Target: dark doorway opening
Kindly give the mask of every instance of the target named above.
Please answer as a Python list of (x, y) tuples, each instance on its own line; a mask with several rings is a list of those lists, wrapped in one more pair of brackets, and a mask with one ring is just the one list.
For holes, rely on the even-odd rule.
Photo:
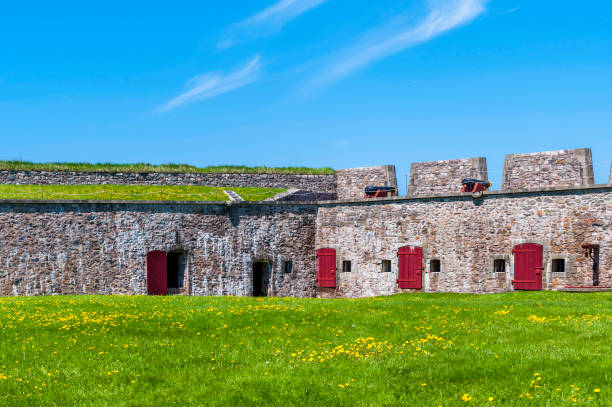
[(592, 266), (593, 274), (593, 286), (599, 286), (600, 282), (599, 275), (599, 248), (594, 248), (592, 257), (593, 259), (593, 268)]
[(260, 297), (267, 296), (268, 292), (269, 280), (269, 262), (258, 261), (253, 263), (253, 297)]
[(178, 294), (183, 286), (186, 266), (186, 253), (182, 251), (171, 251), (167, 253), (167, 286), (169, 294)]

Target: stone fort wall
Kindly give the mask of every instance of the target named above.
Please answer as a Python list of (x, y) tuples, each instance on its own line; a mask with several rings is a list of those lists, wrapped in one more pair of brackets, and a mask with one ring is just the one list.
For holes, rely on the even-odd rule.
[[(317, 248), (329, 247), (337, 249), (338, 288), (330, 295), (340, 297), (359, 297), (397, 293), (397, 249), (405, 244), (423, 247), (423, 291), (486, 293), (512, 290), (513, 268), (512, 248), (519, 243), (538, 243), (544, 247), (543, 289), (558, 289), (568, 285), (592, 285), (591, 261), (583, 256), (582, 243), (600, 243), (600, 281), (603, 286), (612, 286), (612, 187), (593, 187), (580, 189), (516, 193), (486, 193), (481, 200), (462, 195), (421, 198), (390, 198), (303, 204), (283, 203), (210, 204), (182, 203), (5, 201), (0, 204), (0, 255), (4, 260), (0, 273), (0, 295), (88, 294), (146, 294), (146, 252), (153, 250), (179, 250), (187, 252), (187, 266), (182, 293), (192, 295), (251, 295), (253, 288), (253, 261), (266, 261), (272, 265), (268, 295), (306, 297), (331, 294), (316, 289)], [(551, 266), (553, 259), (565, 259), (565, 273), (553, 273)], [(506, 265), (503, 274), (492, 271), (494, 259), (505, 259)], [(441, 260), (441, 272), (430, 272), (431, 259)], [(391, 261), (391, 272), (381, 272), (381, 260)], [(341, 272), (344, 259), (352, 262), (351, 273)], [(284, 261), (292, 261), (291, 273), (283, 273)]]
[[(0, 295), (91, 294), (146, 294), (146, 252), (153, 250), (185, 250), (188, 256), (182, 293), (194, 295), (227, 295), (250, 296), (253, 290), (252, 267), (253, 261), (268, 261), (271, 265), (269, 295), (307, 297), (315, 296), (316, 264), (314, 245), (316, 208), (312, 206), (261, 204), (240, 205), (171, 203), (82, 203), (32, 201), (0, 203), (0, 257), (4, 260), (0, 272)], [(292, 273), (285, 274), (282, 270), (283, 261), (293, 261)]]
[[(604, 287), (612, 284), (612, 189), (607, 187), (601, 189), (565, 190), (527, 193), (486, 193), (483, 198), (475, 200), (470, 196), (441, 196), (436, 198), (388, 199), (324, 204), (318, 210), (316, 248), (327, 247), (337, 249), (338, 289), (331, 295), (341, 297), (360, 297), (400, 293), (396, 283), (398, 263), (397, 252), (400, 246), (411, 245), (423, 247), (423, 291), (488, 293), (512, 290), (513, 268), (512, 248), (519, 243), (538, 243), (544, 246), (543, 289), (558, 289), (568, 285), (592, 285), (592, 261), (584, 257), (583, 243), (599, 243), (602, 247), (600, 257), (600, 282)], [(565, 259), (565, 273), (552, 273), (551, 268), (552, 259)], [(494, 259), (504, 259), (506, 263), (505, 273), (493, 272)], [(430, 272), (431, 259), (441, 261), (441, 272)], [(381, 260), (391, 261), (391, 272), (382, 272)], [(343, 260), (351, 261), (351, 272), (341, 272)]]
[[(423, 290), (451, 292), (497, 292), (513, 290), (513, 246), (522, 243), (538, 243), (544, 247), (543, 289), (558, 289), (568, 285), (592, 285), (592, 261), (584, 256), (582, 243), (600, 244), (600, 281), (602, 286), (612, 286), (612, 178), (610, 186), (593, 186), (589, 149), (507, 156), (503, 191), (485, 192), (481, 198), (459, 193), (461, 177), (486, 178), (486, 162), (480, 158), (415, 164), (410, 176), (421, 189), (411, 191), (413, 196), (362, 200), (364, 185), (396, 185), (394, 166), (341, 170), (333, 176), (303, 176), (325, 182), (342, 200), (312, 202), (292, 202), (308, 189), (296, 191), (287, 202), (240, 203), (65, 201), (0, 201), (0, 256), (4, 261), (0, 271), (0, 295), (29, 295), (90, 293), (109, 294), (146, 294), (146, 253), (153, 250), (186, 252), (186, 269), (181, 293), (193, 295), (251, 295), (253, 291), (253, 262), (264, 261), (270, 265), (268, 295), (307, 297), (319, 296), (358, 297), (397, 293), (397, 251), (400, 246), (417, 245), (423, 248)], [(325, 292), (316, 288), (317, 248), (336, 248), (338, 289)], [(41, 177), (39, 182), (60, 183), (56, 173), (42, 174), (0, 172), (0, 183), (34, 183), (30, 177)], [(164, 174), (114, 174), (128, 183), (149, 182), (181, 184), (180, 179), (164, 178)], [(115, 178), (90, 179), (112, 173), (78, 173), (79, 181), (118, 183)], [(539, 191), (522, 181), (537, 176), (548, 181)], [(552, 260), (564, 259), (565, 272), (552, 272)], [(493, 272), (493, 260), (505, 260), (504, 272)], [(441, 272), (430, 271), (430, 260), (440, 260)], [(390, 260), (391, 272), (382, 272), (381, 261)], [(170, 174), (190, 183), (192, 174)], [(341, 272), (344, 260), (353, 264), (349, 273)], [(285, 274), (283, 262), (291, 261), (291, 271)], [(306, 188), (319, 188), (317, 181)]]

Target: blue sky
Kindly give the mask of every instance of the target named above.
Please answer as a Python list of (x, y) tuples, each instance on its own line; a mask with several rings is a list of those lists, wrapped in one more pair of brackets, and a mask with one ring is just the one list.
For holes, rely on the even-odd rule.
[(61, 2), (7, 2), (0, 13), (0, 112), (1, 158), (40, 161), (143, 162), (184, 162), (202, 166), (224, 164), (283, 166), (328, 166), (339, 168), (395, 163), (401, 185), (411, 162), (485, 156), (495, 188), (500, 184), (504, 154), (585, 147), (592, 147), (597, 182), (607, 182), (612, 154), (612, 1), (455, 0), (387, 0), (379, 2), (360, 0), (139, 1)]

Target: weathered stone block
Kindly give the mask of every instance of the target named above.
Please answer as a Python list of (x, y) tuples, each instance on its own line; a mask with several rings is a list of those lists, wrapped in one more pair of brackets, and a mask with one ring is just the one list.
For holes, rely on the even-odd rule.
[(410, 180), (408, 190), (408, 196), (417, 196), (451, 194), (460, 194), (462, 186), (462, 180), (465, 178), (474, 178), (484, 180), (488, 180), (486, 158), (480, 157), (476, 158), (456, 159), (452, 160), (412, 163), (410, 173)]
[(340, 170), (336, 171), (337, 181), (337, 195), (339, 200), (348, 199), (361, 199), (364, 195), (364, 190), (366, 186), (386, 186), (397, 187), (395, 166), (391, 165), (384, 165), (386, 166), (365, 167)]
[(538, 190), (551, 188), (589, 186), (594, 184), (594, 177), (591, 148), (582, 148), (584, 149), (565, 150), (520, 154), (506, 154), (502, 185), (502, 191), (523, 190)]

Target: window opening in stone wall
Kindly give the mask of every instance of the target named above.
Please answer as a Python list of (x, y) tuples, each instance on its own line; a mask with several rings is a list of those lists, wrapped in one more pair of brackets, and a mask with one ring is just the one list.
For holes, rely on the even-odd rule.
[(505, 260), (503, 259), (495, 259), (493, 263), (494, 272), (497, 273), (501, 273), (505, 272)]
[(564, 273), (565, 271), (565, 259), (553, 259), (552, 262), (552, 272), (557, 273)]
[(292, 261), (284, 261), (283, 264), (283, 272), (286, 274), (288, 274), (292, 272)]
[(342, 263), (342, 272), (351, 272), (351, 261), (347, 260), (344, 260)]
[(258, 262), (253, 262), (253, 296), (258, 297), (267, 296), (268, 292), (269, 278), (269, 263), (264, 261)]
[(389, 260), (382, 260), (381, 265), (381, 271), (384, 273), (390, 273), (391, 271), (391, 261)]
[(430, 272), (437, 273), (441, 272), (440, 271), (441, 266), (440, 264), (440, 260), (436, 259), (432, 259), (434, 260), (430, 260)]
[(187, 260), (186, 252), (182, 251), (169, 251), (166, 258), (167, 264), (167, 286), (169, 294), (177, 294), (183, 286), (185, 272)]

